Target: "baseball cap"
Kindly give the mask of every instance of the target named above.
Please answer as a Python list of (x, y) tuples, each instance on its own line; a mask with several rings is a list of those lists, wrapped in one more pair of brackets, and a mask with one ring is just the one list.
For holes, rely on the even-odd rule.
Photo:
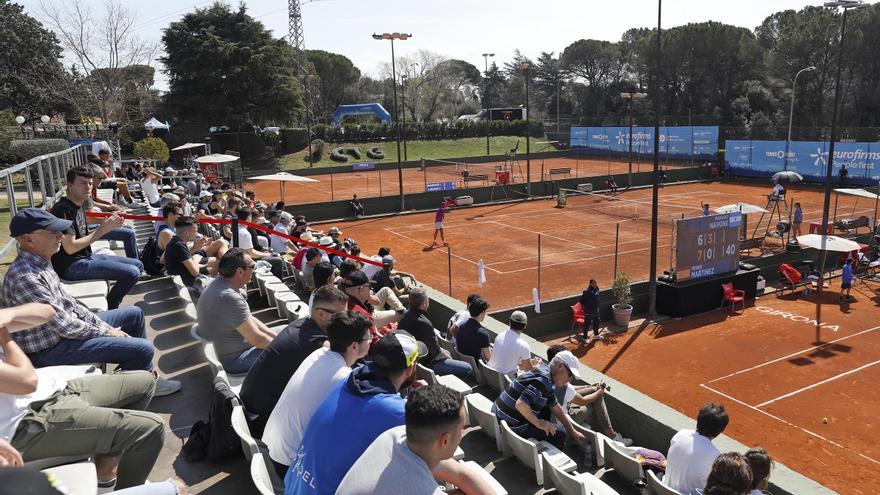
[(382, 257), (382, 261), (383, 265), (393, 265), (395, 261), (394, 257), (390, 255), (385, 255), (387, 256)]
[(199, 195), (200, 198), (209, 197), (213, 196), (212, 195), (212, 193), (208, 191), (201, 191)]
[(569, 351), (561, 351), (554, 356), (550, 364), (559, 362), (565, 365), (574, 377), (580, 378), (579, 371), (579, 362), (575, 356)]
[(515, 311), (510, 315), (509, 320), (521, 324), (527, 324), (527, 315), (522, 311)]
[(356, 270), (348, 274), (343, 282), (343, 287), (358, 287), (370, 283), (370, 280), (364, 272), (360, 270)]
[(46, 211), (38, 208), (25, 208), (18, 211), (15, 216), (11, 219), (10, 226), (10, 231), (11, 237), (16, 237), (33, 232), (37, 230), (44, 229), (54, 232), (63, 232), (68, 230), (72, 226), (72, 221), (61, 219)]
[(396, 330), (385, 335), (374, 345), (372, 352), (372, 359), (374, 364), (382, 369), (394, 372), (404, 370), (414, 365), (418, 359), (427, 355), (427, 349), (424, 343), (417, 340), (410, 334), (401, 330)]
[(329, 229), (328, 234), (333, 235), (338, 235), (342, 234), (342, 231), (338, 228), (334, 226)]

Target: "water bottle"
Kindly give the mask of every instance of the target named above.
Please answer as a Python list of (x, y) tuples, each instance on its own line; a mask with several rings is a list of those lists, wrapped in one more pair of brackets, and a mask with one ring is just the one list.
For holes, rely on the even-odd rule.
[(583, 463), (584, 467), (591, 467), (595, 466), (593, 454), (592, 446), (591, 442), (587, 441), (582, 447), (584, 454), (584, 458)]

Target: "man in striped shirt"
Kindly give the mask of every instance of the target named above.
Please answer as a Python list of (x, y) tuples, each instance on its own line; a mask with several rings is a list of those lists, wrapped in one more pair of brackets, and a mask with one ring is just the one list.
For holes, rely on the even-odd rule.
[(568, 416), (558, 402), (554, 393), (554, 386), (563, 387), (569, 383), (573, 376), (579, 378), (579, 364), (577, 359), (569, 350), (557, 353), (547, 366), (540, 366), (519, 376), (498, 398), (493, 406), (493, 411), (500, 421), (505, 420), (513, 431), (524, 438), (533, 438), (539, 441), (547, 440), (561, 450), (565, 442), (565, 432), (558, 430), (554, 422), (549, 419), (552, 414), (578, 443), (582, 443), (586, 440), (584, 436), (573, 428)]

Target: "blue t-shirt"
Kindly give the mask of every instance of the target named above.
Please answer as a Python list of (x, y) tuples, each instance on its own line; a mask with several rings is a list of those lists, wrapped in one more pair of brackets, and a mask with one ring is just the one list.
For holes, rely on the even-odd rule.
[(843, 266), (841, 278), (842, 283), (847, 284), (851, 284), (853, 277), (853, 273), (852, 264), (848, 263)]
[(803, 219), (803, 214), (802, 209), (799, 207), (795, 209), (794, 214), (794, 218), (793, 222), (797, 224), (798, 224), (802, 223)]
[(307, 427), (302, 441), (284, 479), (285, 495), (334, 494), (342, 480), (360, 456), (380, 434), (391, 428), (405, 424), (405, 401), (400, 395), (396, 394), (390, 382), (381, 378), (377, 369), (370, 363), (354, 370), (348, 378), (336, 386), (317, 409)]

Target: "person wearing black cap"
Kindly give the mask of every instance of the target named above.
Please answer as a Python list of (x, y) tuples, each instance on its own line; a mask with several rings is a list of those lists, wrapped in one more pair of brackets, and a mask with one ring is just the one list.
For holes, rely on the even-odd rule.
[(404, 331), (389, 332), (377, 342), (371, 353), (372, 360), (352, 371), (348, 378), (335, 387), (315, 411), (305, 431), (302, 442), (292, 449), (295, 453), (284, 481), (286, 495), (319, 494), (334, 494), (343, 478), (358, 458), (379, 435), (388, 429), (405, 424), (405, 402), (400, 392), (426, 385), (414, 380), (417, 361), (428, 353), (426, 347)]
[[(10, 266), (2, 286), (2, 306), (9, 307), (30, 303), (50, 304), (57, 312), (48, 322), (28, 330), (15, 333), (13, 338), (37, 367), (99, 363), (117, 363), (121, 370), (152, 370), (153, 345), (146, 337), (144, 318), (141, 308), (132, 306), (94, 314), (65, 292), (57, 275), (49, 266), (50, 260), (60, 247), (62, 233), (71, 228), (71, 221), (58, 218), (46, 211), (34, 207), (19, 210), (10, 223), (10, 234), (19, 242), (19, 254)], [(166, 395), (180, 390), (180, 382), (157, 378), (156, 395)]]
[[(340, 283), (340, 287), (349, 297), (348, 309), (359, 312), (368, 317), (373, 324), (371, 331), (376, 341), (380, 336), (377, 325), (375, 308), (368, 302), (371, 296), (370, 283), (365, 274), (361, 270), (357, 270), (347, 275), (345, 279)], [(382, 318), (381, 325), (394, 321), (399, 321), (405, 312), (402, 307), (394, 311), (386, 312), (379, 312)], [(383, 313), (391, 313), (389, 316)]]

